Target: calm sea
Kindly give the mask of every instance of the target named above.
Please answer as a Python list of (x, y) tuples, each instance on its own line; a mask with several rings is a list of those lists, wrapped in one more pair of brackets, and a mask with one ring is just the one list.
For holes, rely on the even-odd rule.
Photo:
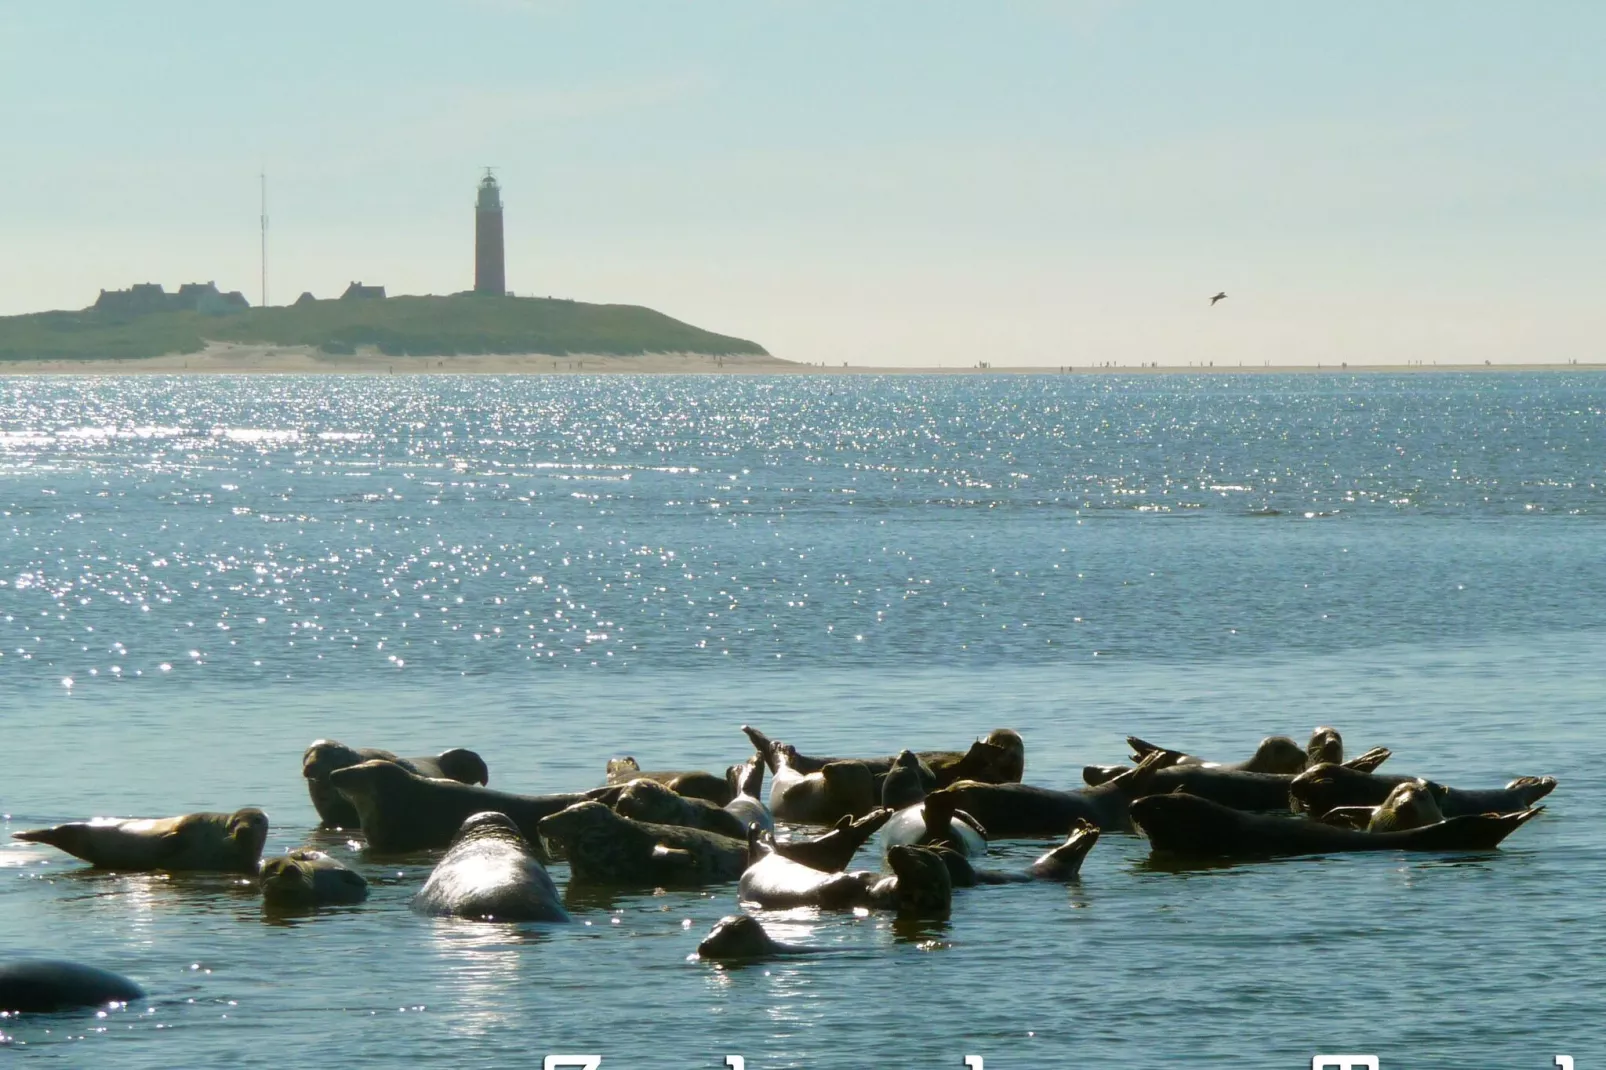
[[(1318, 1052), (1377, 1052), (1385, 1068), (1605, 1066), (1606, 746), (1606, 376), (1556, 373), (1382, 376), (727, 378), (0, 378), (0, 807), (8, 830), (100, 814), (152, 816), (259, 804), (273, 819), (268, 852), (318, 841), (369, 876), (370, 902), (288, 921), (264, 918), (253, 888), (228, 879), (108, 875), (31, 844), (0, 845), (0, 953), (67, 956), (132, 975), (153, 999), (105, 1017), (26, 1017), (0, 1023), (15, 1053), (82, 1066), (539, 1066), (545, 1053), (602, 1053), (604, 1070), (718, 1067), (949, 1067), (1192, 1066), (1301, 1068)], [(817, 753), (961, 745), (999, 725), (1025, 734), (1029, 783), (1074, 788), (1084, 763), (1120, 761), (1127, 733), (1230, 761), (1265, 736), (1336, 724), (1353, 750), (1391, 746), (1391, 769), (1484, 788), (1526, 773), (1560, 778), (1546, 813), (1495, 854), (1337, 856), (1177, 871), (1149, 866), (1145, 840), (1106, 834), (1079, 882), (961, 891), (949, 922), (905, 926), (882, 914), (766, 913), (776, 934), (843, 952), (729, 970), (687, 960), (714, 920), (737, 909), (732, 886), (656, 895), (567, 892), (576, 923), (564, 929), (426, 921), (406, 907), (431, 862), (376, 864), (354, 843), (315, 837), (298, 758), (317, 736), (412, 754), (468, 745), (488, 758), (494, 787), (537, 793), (598, 785), (607, 757), (631, 753), (648, 766), (720, 769), (745, 755), (744, 721)], [(1040, 843), (994, 843), (998, 859), (1027, 861)]]

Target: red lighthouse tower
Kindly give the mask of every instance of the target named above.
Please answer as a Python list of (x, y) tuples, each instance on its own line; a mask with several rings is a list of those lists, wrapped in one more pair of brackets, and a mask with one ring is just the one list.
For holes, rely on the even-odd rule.
[(506, 294), (502, 207), (499, 188), (491, 169), (487, 169), (479, 185), (476, 208), (475, 293), (502, 296)]

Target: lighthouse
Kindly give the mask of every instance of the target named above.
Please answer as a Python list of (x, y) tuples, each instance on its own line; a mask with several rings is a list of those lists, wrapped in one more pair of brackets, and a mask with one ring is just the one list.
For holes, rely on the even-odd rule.
[(503, 218), (499, 187), (489, 167), (479, 185), (476, 206), (475, 293), (501, 296), (506, 294), (503, 231)]

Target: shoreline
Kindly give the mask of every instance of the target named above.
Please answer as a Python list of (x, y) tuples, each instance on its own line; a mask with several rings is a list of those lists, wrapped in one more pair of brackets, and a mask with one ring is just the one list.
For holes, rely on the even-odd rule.
[(371, 350), (348, 354), (329, 354), (311, 347), (210, 343), (202, 352), (135, 359), (21, 360), (0, 362), (0, 376), (63, 375), (227, 375), (296, 374), (389, 375), (678, 374), (813, 375), (1152, 375), (1395, 374), (1449, 372), (1529, 372), (1606, 370), (1606, 363), (1426, 364), (1223, 366), (1020, 366), (1006, 367), (820, 366), (754, 354), (720, 356), (694, 353), (655, 353), (626, 356), (590, 354), (553, 355), (533, 354), (462, 355), (449, 357), (387, 356)]

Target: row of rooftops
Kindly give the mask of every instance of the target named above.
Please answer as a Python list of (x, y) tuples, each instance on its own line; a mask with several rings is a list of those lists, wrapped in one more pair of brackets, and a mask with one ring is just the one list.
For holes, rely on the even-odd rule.
[[(240, 291), (221, 292), (212, 280), (205, 283), (184, 283), (176, 292), (168, 293), (160, 283), (137, 283), (124, 290), (102, 290), (92, 308), (98, 311), (129, 315), (138, 315), (164, 311), (196, 311), (207, 314), (224, 314), (249, 308), (249, 303)], [(367, 285), (359, 281), (352, 281), (340, 299), (385, 299), (386, 293), (384, 285)], [(302, 294), (295, 304), (305, 304), (318, 300), (309, 291)]]

